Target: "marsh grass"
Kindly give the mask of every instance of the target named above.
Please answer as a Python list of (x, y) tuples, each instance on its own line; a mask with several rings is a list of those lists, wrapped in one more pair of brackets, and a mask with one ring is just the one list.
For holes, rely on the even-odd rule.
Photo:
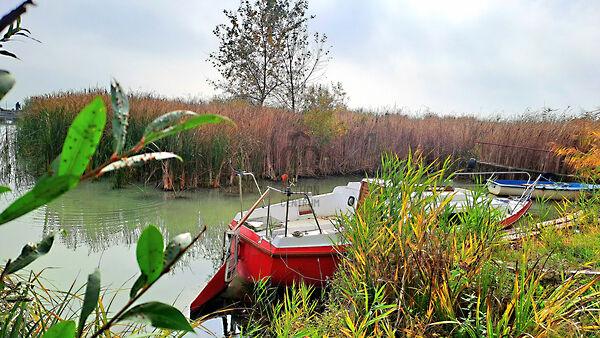
[[(153, 150), (169, 149), (184, 157), (184, 163), (152, 164), (134, 172), (123, 173), (114, 180), (119, 184), (129, 181), (156, 181), (168, 189), (191, 188), (202, 186), (217, 186), (230, 182), (232, 169), (244, 169), (266, 178), (274, 179), (284, 173), (297, 176), (316, 176), (367, 172), (373, 175), (380, 167), (381, 153), (392, 152), (405, 159), (410, 149), (423, 151), (429, 163), (438, 158), (476, 158), (485, 161), (549, 172), (566, 172), (560, 157), (551, 153), (477, 144), (483, 142), (517, 145), (550, 150), (550, 144), (559, 144), (567, 147), (576, 145), (579, 131), (585, 129), (600, 129), (600, 122), (591, 118), (535, 118), (530, 115), (516, 120), (488, 120), (471, 117), (441, 117), (433, 115), (414, 117), (399, 114), (379, 115), (337, 109), (328, 115), (328, 123), (314, 122), (310, 117), (275, 108), (254, 107), (239, 101), (206, 103), (164, 98), (155, 95), (135, 94), (130, 97), (131, 113), (129, 132), (133, 140), (142, 135), (144, 126), (162, 112), (183, 109), (229, 116), (238, 125), (238, 129), (213, 126), (165, 140), (150, 146)], [(99, 89), (80, 92), (65, 92), (33, 97), (28, 100), (18, 126), (17, 140), (19, 157), (29, 162), (30, 169), (38, 174), (44, 171), (60, 150), (67, 129), (76, 112), (95, 95), (102, 95), (107, 103), (107, 94)], [(103, 142), (94, 161), (99, 162), (111, 155), (111, 142)], [(109, 127), (105, 131), (105, 140), (109, 139), (111, 131)]]
[[(296, 315), (297, 308), (281, 305), (293, 299), (304, 299), (297, 286), (288, 289), (284, 298), (267, 307), (269, 321), (261, 327), (265, 335), (284, 332), (290, 336), (331, 337), (449, 336), (458, 337), (512, 337), (521, 336), (554, 337), (593, 336), (600, 328), (600, 298), (599, 277), (591, 278), (580, 275), (552, 275), (547, 272), (548, 256), (537, 256), (531, 251), (538, 250), (527, 241), (513, 248), (501, 238), (500, 216), (484, 201), (470, 205), (464, 213), (452, 218), (447, 199), (442, 199), (433, 187), (441, 186), (448, 176), (449, 162), (426, 164), (423, 158), (410, 156), (405, 162), (394, 156), (386, 156), (377, 177), (385, 182), (384, 187), (378, 184), (370, 185), (368, 196), (359, 206), (353, 216), (341, 217), (340, 225), (344, 227), (346, 240), (350, 243), (323, 300), (316, 300), (320, 305), (302, 306), (303, 316)], [(501, 250), (515, 251), (509, 263), (498, 261), (496, 254)]]
[[(555, 271), (600, 270), (600, 191), (581, 195), (575, 200), (564, 200), (559, 202), (542, 204), (543, 206), (535, 216), (529, 216), (519, 225), (525, 229), (534, 230), (534, 224), (578, 212), (579, 217), (572, 227), (561, 229), (557, 229), (550, 227), (542, 229), (539, 236), (531, 237), (525, 242), (517, 244), (529, 248), (530, 259), (547, 259), (546, 268)], [(506, 261), (514, 261), (520, 253), (510, 249), (511, 245), (506, 245), (495, 254), (498, 259)]]

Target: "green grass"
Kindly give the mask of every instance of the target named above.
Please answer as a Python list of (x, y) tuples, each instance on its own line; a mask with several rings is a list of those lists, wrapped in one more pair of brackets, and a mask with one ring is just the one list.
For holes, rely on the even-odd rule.
[[(376, 185), (371, 186), (369, 195), (353, 216), (340, 218), (349, 246), (334, 278), (322, 297), (315, 299), (306, 296), (308, 288), (295, 286), (286, 290), (283, 298), (269, 298), (253, 307), (263, 309), (249, 323), (260, 322), (262, 333), (273, 336), (346, 337), (433, 336), (474, 337), (497, 337), (528, 336), (551, 337), (595, 336), (600, 328), (600, 317), (597, 310), (600, 305), (600, 277), (574, 276), (564, 273), (549, 273), (548, 268), (553, 266), (552, 256), (559, 251), (562, 258), (574, 263), (583, 263), (598, 258), (600, 228), (592, 222), (583, 223), (574, 234), (565, 235), (547, 231), (539, 237), (512, 245), (502, 239), (498, 216), (484, 203), (473, 205), (461, 216), (452, 218), (442, 203), (431, 206), (436, 197), (423, 194), (427, 186), (440, 185), (448, 174), (448, 163), (427, 166), (420, 159), (410, 158), (404, 162), (394, 157), (386, 157), (378, 177), (390, 183), (383, 189)], [(587, 213), (598, 209), (587, 199), (568, 207), (580, 207)], [(543, 210), (537, 218), (549, 216), (550, 212)]]

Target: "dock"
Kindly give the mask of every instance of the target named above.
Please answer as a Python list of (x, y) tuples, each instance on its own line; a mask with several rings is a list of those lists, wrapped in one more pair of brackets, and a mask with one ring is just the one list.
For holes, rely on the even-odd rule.
[(19, 116), (20, 110), (9, 110), (1, 109), (0, 107), (0, 123), (3, 124), (11, 124), (15, 123)]

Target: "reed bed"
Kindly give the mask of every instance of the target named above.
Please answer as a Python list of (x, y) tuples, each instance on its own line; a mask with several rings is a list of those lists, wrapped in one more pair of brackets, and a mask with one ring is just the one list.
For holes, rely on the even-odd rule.
[[(473, 157), (483, 161), (544, 172), (570, 173), (561, 158), (549, 151), (553, 144), (573, 147), (582, 129), (600, 129), (600, 121), (589, 117), (562, 119), (524, 117), (520, 119), (494, 121), (469, 117), (443, 117), (432, 115), (413, 117), (397, 114), (378, 115), (337, 109), (333, 114), (335, 130), (327, 130), (328, 124), (321, 125), (325, 130), (315, 130), (315, 123), (307, 123), (304, 115), (274, 108), (251, 106), (243, 102), (212, 102), (206, 103), (189, 100), (168, 99), (148, 94), (135, 94), (130, 96), (131, 114), (129, 132), (133, 141), (141, 135), (146, 124), (162, 113), (183, 109), (197, 112), (223, 114), (236, 122), (237, 127), (213, 126), (189, 133), (152, 145), (151, 149), (168, 149), (182, 156), (185, 163), (155, 163), (135, 171), (123, 171), (116, 175), (115, 182), (120, 184), (132, 181), (157, 181), (164, 189), (181, 189), (205, 186), (217, 187), (231, 182), (232, 169), (249, 170), (264, 178), (275, 179), (285, 172), (294, 176), (319, 176), (377, 172), (382, 152), (393, 152), (404, 158), (411, 150), (421, 150), (429, 161), (439, 158), (467, 159)], [(100, 89), (75, 92), (64, 92), (34, 97), (27, 101), (17, 132), (18, 157), (26, 159), (31, 173), (38, 174), (44, 170), (60, 151), (66, 131), (76, 113), (96, 95), (101, 95), (109, 105), (108, 93)], [(112, 154), (110, 128), (106, 128), (104, 140), (94, 160), (99, 163)], [(517, 145), (525, 148), (502, 147), (493, 144)]]

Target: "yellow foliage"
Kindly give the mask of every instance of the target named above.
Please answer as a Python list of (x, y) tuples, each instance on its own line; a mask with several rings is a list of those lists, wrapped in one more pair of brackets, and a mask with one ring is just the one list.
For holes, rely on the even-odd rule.
[(579, 173), (583, 177), (589, 179), (600, 179), (600, 131), (592, 129), (588, 127), (577, 137), (576, 145), (572, 147), (567, 147), (554, 144), (553, 150), (558, 155), (565, 156), (565, 163)]
[(345, 134), (347, 131), (346, 125), (338, 119), (336, 111), (327, 109), (319, 110), (321, 109), (314, 109), (303, 114), (303, 123), (308, 127), (310, 134), (314, 136), (322, 143), (327, 143), (331, 140)]

